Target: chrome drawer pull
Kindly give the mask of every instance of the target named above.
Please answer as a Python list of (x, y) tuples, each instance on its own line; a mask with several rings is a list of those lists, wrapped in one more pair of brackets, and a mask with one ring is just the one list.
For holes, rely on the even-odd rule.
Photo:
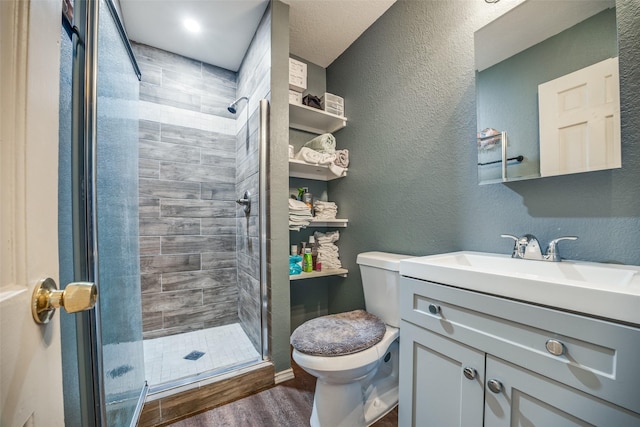
[(545, 346), (548, 352), (553, 355), (558, 356), (565, 354), (566, 350), (566, 348), (563, 343), (557, 340), (553, 339), (549, 339), (548, 341), (547, 339)]
[(477, 372), (474, 368), (469, 367), (465, 367), (463, 370), (463, 373), (466, 378), (470, 380), (474, 380), (476, 378)]
[(429, 304), (428, 309), (431, 314), (438, 314), (441, 312), (441, 308), (439, 305), (433, 304)]
[(489, 389), (494, 393), (499, 393), (503, 390), (503, 386), (501, 382), (496, 379), (492, 379), (487, 382), (487, 384)]

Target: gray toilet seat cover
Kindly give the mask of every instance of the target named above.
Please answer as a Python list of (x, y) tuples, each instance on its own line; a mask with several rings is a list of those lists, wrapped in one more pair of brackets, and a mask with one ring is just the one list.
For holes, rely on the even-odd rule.
[(337, 356), (355, 353), (369, 348), (381, 341), (386, 331), (386, 327), (383, 321), (376, 316), (363, 310), (357, 310), (348, 312), (324, 316), (307, 321), (298, 327), (291, 336), (291, 343), (295, 349), (303, 353), (318, 356)]

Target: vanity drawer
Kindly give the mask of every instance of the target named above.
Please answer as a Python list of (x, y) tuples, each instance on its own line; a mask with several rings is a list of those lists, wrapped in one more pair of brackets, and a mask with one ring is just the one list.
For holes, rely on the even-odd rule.
[[(636, 393), (640, 388), (640, 370), (638, 366), (640, 351), (640, 329), (566, 312), (403, 276), (401, 282), (400, 302), (401, 318), (436, 333), (488, 353), (625, 408), (640, 413), (640, 399)], [(547, 350), (547, 342), (551, 340), (552, 345)]]

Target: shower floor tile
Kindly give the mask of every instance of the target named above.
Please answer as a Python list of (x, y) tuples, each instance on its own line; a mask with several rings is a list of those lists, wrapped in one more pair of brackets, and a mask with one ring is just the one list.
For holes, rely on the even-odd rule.
[[(237, 323), (228, 325), (164, 337), (144, 340), (145, 368), (148, 385), (153, 386), (194, 376), (208, 371), (219, 370), (236, 365), (260, 360), (260, 356), (240, 325)], [(187, 355), (204, 353), (194, 360), (184, 359)]]

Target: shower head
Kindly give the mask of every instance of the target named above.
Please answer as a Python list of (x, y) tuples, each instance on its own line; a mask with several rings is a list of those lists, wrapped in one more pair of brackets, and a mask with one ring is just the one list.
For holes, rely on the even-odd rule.
[(237, 105), (241, 100), (245, 100), (248, 101), (248, 97), (240, 97), (229, 105), (228, 108), (227, 108), (230, 113), (235, 114), (237, 113)]

